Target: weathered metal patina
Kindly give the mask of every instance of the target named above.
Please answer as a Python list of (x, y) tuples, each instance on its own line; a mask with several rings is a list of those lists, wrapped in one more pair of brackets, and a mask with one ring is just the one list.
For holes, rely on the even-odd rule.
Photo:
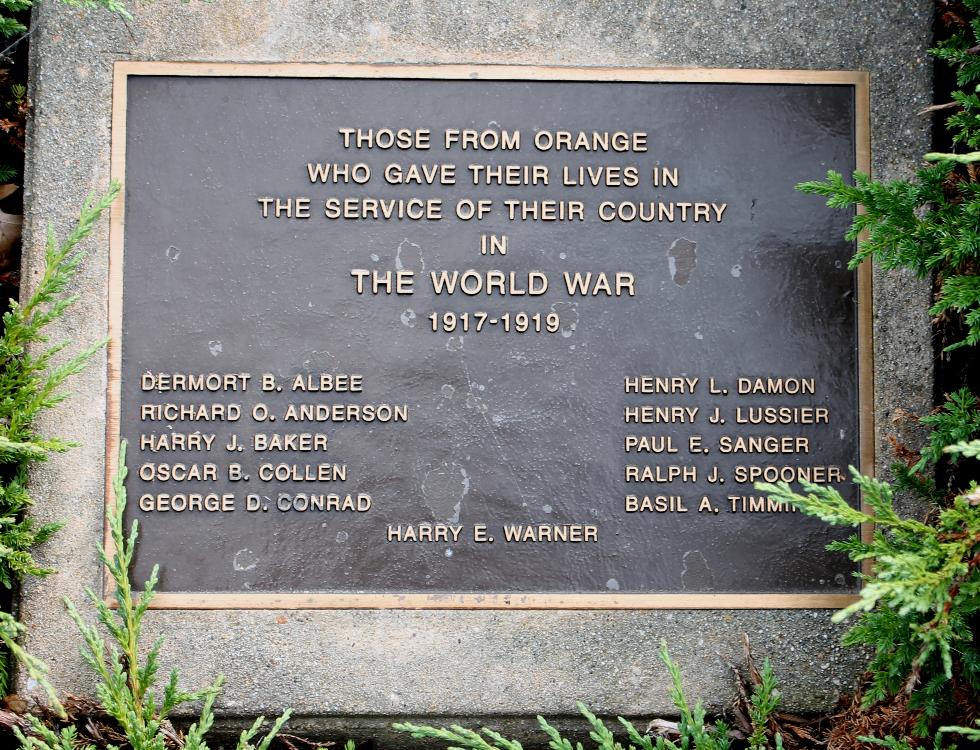
[(137, 576), (159, 561), (163, 606), (539, 606), (543, 607), (834, 606), (856, 591), (848, 561), (823, 549), (839, 532), (768, 502), (752, 482), (807, 478), (834, 485), (855, 501), (846, 466), (871, 464), (869, 381), (868, 282), (846, 268), (854, 244), (841, 240), (849, 219), (792, 187), (831, 168), (847, 173), (867, 161), (866, 80), (855, 74), (558, 69), (172, 65), (119, 65), (113, 170), (126, 180), (125, 207), (114, 228), (112, 317), (114, 333), (110, 459), (120, 436), (129, 442), (131, 516), (142, 523)]

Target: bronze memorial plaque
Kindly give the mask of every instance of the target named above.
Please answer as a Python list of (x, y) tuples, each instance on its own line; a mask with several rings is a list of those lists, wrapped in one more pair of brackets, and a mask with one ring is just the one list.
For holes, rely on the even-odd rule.
[(767, 500), (753, 482), (807, 479), (836, 486), (857, 504), (847, 466), (871, 467), (870, 272), (847, 270), (855, 245), (842, 239), (851, 219), (794, 190), (796, 182), (869, 167), (867, 75), (845, 72), (603, 69), (476, 66), (245, 65), (116, 63), (112, 171), (126, 186), (112, 225), (109, 476), (122, 439), (128, 444), (128, 515), (142, 524), (137, 575), (161, 564), (161, 607), (831, 607), (850, 601), (858, 588), (850, 562), (824, 545), (847, 534)]

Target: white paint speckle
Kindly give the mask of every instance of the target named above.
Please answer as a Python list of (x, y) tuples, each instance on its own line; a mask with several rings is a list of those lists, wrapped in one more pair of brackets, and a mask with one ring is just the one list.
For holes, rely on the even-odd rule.
[(401, 313), (400, 319), (403, 325), (410, 328), (414, 328), (417, 316), (413, 309), (410, 308)]
[(450, 558), (454, 555), (453, 550), (449, 548), (447, 548), (444, 553), (445, 557)]
[(559, 332), (563, 338), (570, 338), (575, 332), (579, 318), (577, 308), (577, 302), (560, 302), (551, 304), (551, 311), (559, 315)]
[(704, 337), (703, 333), (699, 330), (695, 332), (694, 337), (698, 340), (702, 340), (705, 338)]
[(233, 569), (239, 572), (243, 572), (255, 569), (257, 566), (258, 559), (249, 548), (244, 548), (237, 551), (233, 560)]
[(560, 252), (559, 254), (559, 258), (563, 260), (567, 259), (567, 253), (563, 252)]
[(551, 505), (549, 504), (545, 504), (547, 505), (542, 506), (542, 511), (547, 514), (548, 514), (552, 513), (553, 509)]
[(735, 278), (741, 277), (742, 269), (741, 265), (737, 264), (731, 267), (730, 271), (731, 275)]
[(178, 260), (181, 254), (181, 250), (175, 246), (171, 245), (166, 249), (165, 253), (167, 258), (170, 262), (174, 262)]
[(606, 589), (613, 591), (620, 591), (620, 585), (618, 581), (614, 578), (610, 578), (606, 583)]
[(672, 242), (667, 253), (668, 267), (672, 281), (679, 286), (684, 286), (688, 284), (697, 266), (697, 243), (684, 237), (680, 237)]
[(380, 258), (378, 254), (374, 253), (370, 254), (370, 259), (374, 262), (379, 262)]
[(338, 531), (335, 538), (335, 542), (342, 544), (348, 541), (349, 536), (346, 531)]
[(395, 260), (395, 266), (396, 270), (404, 270), (407, 268), (421, 271), (425, 271), (425, 265), (420, 246), (405, 238), (399, 244), (396, 251)]
[(420, 488), (425, 503), (434, 513), (436, 518), (453, 523), (459, 522), (461, 505), (470, 489), (470, 476), (464, 467), (454, 462), (450, 463), (445, 462), (427, 472)]
[(482, 398), (471, 393), (467, 395), (465, 404), (466, 408), (474, 410), (481, 414), (486, 414), (488, 411), (488, 407)]
[(223, 346), (221, 340), (210, 340), (208, 344), (209, 351), (212, 356), (216, 357), (223, 352)]

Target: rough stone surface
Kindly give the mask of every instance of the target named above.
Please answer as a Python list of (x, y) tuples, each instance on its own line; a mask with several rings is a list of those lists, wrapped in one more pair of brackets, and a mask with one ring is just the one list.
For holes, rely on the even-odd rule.
[[(41, 271), (45, 223), (65, 234), (85, 194), (106, 189), (109, 173), (111, 74), (113, 60), (149, 60), (509, 63), (571, 65), (866, 69), (872, 73), (873, 163), (877, 177), (906, 178), (928, 145), (927, 121), (915, 113), (931, 102), (931, 65), (925, 52), (931, 37), (932, 2), (880, 0), (843, 4), (835, 0), (791, 0), (599, 2), (584, 0), (378, 0), (368, 4), (306, 0), (221, 0), (183, 4), (168, 0), (138, 5), (133, 23), (44, 0), (37, 9), (32, 46), (34, 119), (29, 134), (24, 281), (28, 288)], [(661, 637), (683, 665), (690, 694), (718, 707), (732, 695), (729, 662), (739, 661), (741, 633), (748, 632), (759, 654), (770, 654), (784, 685), (784, 704), (794, 710), (825, 710), (852, 682), (862, 658), (838, 645), (839, 632), (826, 611), (461, 612), (457, 611), (151, 612), (147, 631), (167, 634), (166, 661), (180, 666), (187, 686), (201, 686), (219, 672), (228, 678), (220, 707), (229, 716), (271, 712), (291, 704), (308, 725), (377, 736), (390, 718), (469, 717), (488, 724), (537, 713), (566, 717), (580, 698), (600, 713), (636, 716), (670, 713), (666, 674), (655, 656)], [(42, 420), (41, 430), (80, 441), (83, 446), (44, 465), (32, 478), (39, 519), (66, 519), (66, 527), (41, 554), (60, 573), (24, 587), (21, 614), (31, 630), (26, 646), (51, 665), (54, 681), (62, 690), (89, 693), (93, 684), (77, 654), (78, 638), (63, 611), (62, 596), (80, 601), (85, 586), (99, 586), (100, 570), (94, 548), (102, 533), (106, 371), (104, 357), (72, 382), (73, 397)], [(902, 273), (875, 275), (876, 408), (882, 469), (889, 461), (885, 433), (897, 430), (915, 443), (907, 423), (892, 424), (900, 410), (922, 413), (931, 405), (931, 357), (927, 285)], [(106, 335), (107, 225), (103, 223), (85, 244), (90, 253), (75, 286), (82, 299), (53, 333), (79, 346)]]

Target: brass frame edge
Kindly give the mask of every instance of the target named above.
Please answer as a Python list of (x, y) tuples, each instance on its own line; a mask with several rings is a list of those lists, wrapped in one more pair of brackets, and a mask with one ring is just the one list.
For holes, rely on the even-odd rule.
[(497, 64), (448, 64), (252, 62), (248, 63), (193, 61), (182, 62), (162, 61), (115, 61), (114, 72), (124, 77), (132, 75), (162, 75), (240, 77), (385, 78), (465, 80), (528, 80), (624, 82), (743, 83), (867, 85), (868, 74), (864, 71), (839, 71), (788, 69), (720, 68), (633, 68), (592, 66), (548, 66)]
[[(105, 463), (105, 504), (103, 516), (103, 546), (107, 557), (111, 559), (116, 550), (110, 531), (108, 512), (114, 504), (113, 482), (118, 468), (118, 454), (120, 442), (121, 356), (123, 279), (123, 252), (125, 221), (125, 186), (127, 83), (129, 74), (124, 67), (116, 64), (113, 71), (110, 136), (110, 179), (121, 183), (122, 189), (110, 208), (108, 283), (107, 311), (108, 315), (106, 446)], [(103, 598), (107, 598), (113, 582), (107, 567), (103, 567)]]
[(494, 609), (521, 610), (548, 609), (579, 610), (702, 609), (838, 609), (853, 603), (856, 598), (850, 595), (818, 594), (619, 594), (584, 593), (444, 594), (407, 593), (401, 594), (371, 593), (238, 593), (223, 592), (219, 593), (160, 593), (154, 599), (152, 607), (162, 609)]

